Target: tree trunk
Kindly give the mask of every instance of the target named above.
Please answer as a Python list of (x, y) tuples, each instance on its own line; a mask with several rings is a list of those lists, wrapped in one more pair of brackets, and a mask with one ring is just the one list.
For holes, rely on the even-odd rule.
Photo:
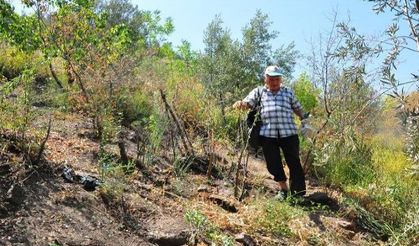
[(54, 71), (51, 61), (49, 64), (49, 68), (52, 75), (56, 83), (60, 89), (64, 89), (63, 86), (61, 82), (57, 76), (55, 70)]
[(222, 94), (222, 92), (219, 92), (219, 97), (221, 109), (222, 116), (223, 122), (224, 127), (226, 124), (225, 108), (224, 100)]

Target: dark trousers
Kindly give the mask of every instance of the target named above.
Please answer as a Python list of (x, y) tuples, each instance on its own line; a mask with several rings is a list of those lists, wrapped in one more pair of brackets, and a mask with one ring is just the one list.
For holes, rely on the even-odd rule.
[(268, 171), (274, 176), (274, 181), (286, 181), (287, 179), (285, 175), (281, 160), (280, 149), (282, 149), (283, 154), (290, 172), (290, 189), (293, 194), (305, 195), (305, 189), (306, 191), (304, 172), (300, 162), (299, 153), (299, 142), (298, 135), (293, 135), (293, 136), (282, 138), (269, 138), (261, 136), (262, 147), (267, 166)]

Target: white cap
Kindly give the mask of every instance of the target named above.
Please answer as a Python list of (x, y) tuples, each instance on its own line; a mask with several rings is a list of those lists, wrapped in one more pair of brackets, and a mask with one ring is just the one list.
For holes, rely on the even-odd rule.
[(267, 75), (272, 77), (277, 76), (281, 76), (284, 74), (280, 71), (282, 70), (277, 66), (271, 65), (272, 66), (268, 66), (265, 70), (264, 75), (267, 76)]

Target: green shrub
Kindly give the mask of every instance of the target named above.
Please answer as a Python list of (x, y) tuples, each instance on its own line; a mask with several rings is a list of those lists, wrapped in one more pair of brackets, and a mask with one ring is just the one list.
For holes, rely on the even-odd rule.
[(256, 223), (262, 228), (266, 230), (276, 236), (288, 236), (292, 234), (291, 230), (288, 226), (287, 222), (291, 219), (293, 215), (290, 211), (287, 206), (280, 202), (276, 201), (269, 201), (264, 208), (264, 216), (259, 218)]
[(299, 78), (294, 82), (293, 87), (295, 94), (295, 95), (301, 104), (305, 111), (310, 112), (316, 107), (318, 103), (317, 99), (320, 93), (320, 90), (316, 89), (313, 84), (309, 79), (307, 74), (303, 73), (304, 74), (301, 74)]
[[(386, 221), (390, 224), (392, 231), (391, 240), (404, 240), (408, 238), (412, 239), (415, 229), (410, 228), (418, 221), (412, 220), (412, 214), (418, 210), (419, 200), (419, 183), (415, 176), (410, 174), (410, 169), (414, 164), (409, 160), (407, 155), (403, 152), (402, 145), (397, 143), (397, 139), (386, 139), (385, 143), (375, 140), (373, 151), (373, 159), (378, 178), (374, 185), (369, 191), (369, 195), (373, 201), (368, 204), (368, 208), (376, 217)], [(394, 146), (398, 146), (396, 149)]]
[(349, 198), (343, 201), (351, 207), (352, 207), (354, 211), (356, 214), (357, 220), (357, 224), (358, 224), (365, 229), (371, 232), (376, 236), (380, 237), (384, 239), (391, 233), (391, 229), (389, 225), (384, 221), (379, 219), (372, 213), (366, 209), (364, 207), (358, 200)]
[(52, 95), (54, 95), (53, 96), (49, 98), (48, 105), (52, 107), (62, 109), (60, 110), (66, 111), (68, 108), (69, 100), (68, 93), (66, 92), (58, 91), (54, 89), (51, 89), (47, 91), (47, 94)]
[(330, 185), (337, 186), (345, 189), (351, 186), (367, 187), (375, 178), (375, 172), (373, 167), (371, 147), (355, 135), (351, 135), (353, 137), (337, 139), (330, 139), (327, 143), (326, 141), (321, 149), (315, 151), (314, 167), (319, 179)]
[(27, 53), (20, 50), (15, 47), (8, 45), (4, 43), (0, 43), (0, 48), (2, 51), (2, 56), (0, 56), (0, 74), (1, 74), (10, 80), (17, 77), (22, 74), (25, 69), (34, 69), (34, 77), (35, 81), (34, 86), (45, 86), (46, 82), (50, 76), (49, 75), (49, 69), (47, 64), (41, 52)]
[(389, 245), (419, 245), (419, 204), (417, 200), (412, 204), (411, 209), (405, 214), (403, 222), (397, 230), (392, 233), (389, 241)]
[(122, 121), (124, 125), (128, 125), (135, 121), (139, 121), (143, 120), (151, 115), (152, 108), (150, 104), (150, 99), (147, 95), (145, 91), (140, 90), (136, 90), (132, 93), (127, 91), (119, 98), (118, 103), (119, 107), (122, 111), (123, 117)]
[(28, 65), (28, 61), (30, 61), (30, 55), (28, 55), (28, 54), (18, 50), (18, 49), (2, 43), (0, 47), (2, 51), (2, 55), (0, 57), (0, 71), (5, 77), (9, 79), (9, 80), (18, 76), (22, 73), (22, 72)]
[[(245, 121), (245, 114), (242, 112), (236, 110), (226, 111), (226, 123), (225, 125), (219, 124), (220, 134), (223, 137), (234, 141), (237, 136), (237, 132), (239, 127), (239, 124), (246, 124)], [(247, 130), (247, 125), (243, 128)]]
[(419, 202), (419, 183), (415, 176), (410, 174), (410, 169), (414, 164), (409, 160), (407, 155), (403, 151), (403, 144), (399, 138), (389, 138), (387, 133), (384, 134), (380, 133), (373, 137), (369, 143), (371, 154), (371, 163), (375, 178), (372, 179), (368, 186), (364, 185), (362, 187), (345, 184), (341, 185), (350, 199), (349, 204), (354, 207), (361, 225), (367, 229), (382, 237), (388, 237), (391, 245), (413, 245), (417, 237), (418, 219), (417, 214)]
[(190, 167), (193, 163), (194, 159), (192, 157), (188, 157), (186, 158), (181, 158), (183, 159), (178, 158), (174, 161), (173, 166), (173, 171), (175, 176), (178, 177), (185, 177), (190, 168)]

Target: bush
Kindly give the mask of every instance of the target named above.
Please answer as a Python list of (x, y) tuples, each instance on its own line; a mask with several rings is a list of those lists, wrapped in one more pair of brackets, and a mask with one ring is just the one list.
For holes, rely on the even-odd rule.
[[(213, 112), (214, 112), (212, 117), (214, 129), (216, 129), (217, 137), (219, 138), (223, 138), (229, 140), (233, 140), (237, 137), (237, 133), (239, 125), (238, 125), (240, 121), (244, 124), (245, 124), (245, 116), (242, 112), (235, 110), (230, 110), (226, 112), (225, 119), (225, 125), (222, 118), (221, 110), (220, 108), (217, 112), (214, 108)], [(246, 131), (247, 129), (247, 124), (245, 127)]]
[(303, 73), (304, 74), (301, 74), (299, 78), (294, 82), (293, 87), (295, 94), (295, 95), (301, 104), (304, 110), (310, 112), (316, 107), (318, 103), (317, 98), (319, 96), (320, 92), (319, 90), (315, 88), (313, 84), (309, 79), (307, 74)]
[[(415, 176), (410, 174), (410, 170), (414, 164), (409, 159), (403, 151), (401, 144), (397, 144), (397, 141), (388, 139), (383, 143), (379, 140), (374, 139), (373, 155), (373, 159), (378, 178), (375, 184), (370, 190), (370, 196), (374, 201), (374, 205), (369, 205), (376, 208), (371, 209), (375, 216), (389, 222), (395, 231), (401, 233), (406, 230), (406, 226), (413, 223), (410, 214), (417, 210), (419, 199), (419, 183)], [(409, 230), (408, 229), (403, 237), (408, 237)], [(395, 234), (396, 237), (401, 236)], [(398, 148), (393, 147), (398, 145)]]
[(123, 96), (119, 98), (118, 102), (119, 106), (118, 108), (122, 110), (122, 124), (126, 126), (130, 125), (133, 121), (141, 121), (147, 118), (151, 115), (152, 107), (150, 104), (150, 99), (146, 93), (146, 92), (138, 89), (133, 92), (126, 91)]
[[(419, 183), (415, 176), (410, 175), (410, 169), (413, 164), (408, 157), (403, 151), (403, 142), (398, 138), (388, 138), (388, 132), (384, 132), (374, 136), (368, 143), (369, 155), (362, 155), (356, 154), (352, 151), (346, 152), (354, 154), (353, 159), (357, 156), (369, 156), (369, 174), (359, 176), (351, 164), (346, 163), (354, 173), (355, 177), (350, 177), (348, 170), (339, 167), (343, 163), (348, 159), (346, 154), (342, 158), (342, 151), (327, 151), (333, 149), (330, 145), (324, 149), (323, 156), (327, 154), (334, 155), (339, 153), (341, 158), (340, 162), (336, 162), (337, 167), (328, 167), (332, 170), (327, 170), (317, 167), (323, 178), (331, 184), (338, 185), (346, 191), (346, 195), (350, 197), (350, 206), (353, 206), (357, 214), (359, 221), (363, 227), (383, 238), (388, 238), (391, 244), (400, 245), (410, 245), (414, 244), (417, 233), (417, 214), (419, 202)], [(335, 162), (337, 157), (327, 159), (326, 163), (333, 159)], [(345, 182), (342, 181), (343, 176), (349, 180)], [(364, 184), (355, 186), (354, 184)]]
[(165, 136), (166, 131), (169, 126), (169, 124), (167, 116), (159, 104), (159, 100), (156, 92), (154, 99), (153, 100), (153, 107), (152, 111), (150, 115), (145, 122), (146, 126), (145, 128), (148, 133), (148, 146), (147, 153), (152, 155), (156, 153), (160, 148), (162, 142)]
[(0, 48), (2, 51), (2, 56), (0, 56), (0, 71), (6, 78), (10, 80), (18, 76), (25, 68), (28, 64), (27, 63), (31, 60), (29, 55), (25, 53), (20, 51), (16, 48), (10, 46), (4, 43), (0, 43)]
[(344, 136), (352, 136), (347, 138), (341, 138), (331, 139), (325, 143), (321, 149), (315, 151), (314, 169), (318, 176), (318, 178), (327, 184), (340, 187), (344, 189), (350, 186), (368, 187), (368, 185), (375, 179), (375, 172), (373, 167), (371, 147), (358, 138), (358, 136), (348, 133)]
[(15, 47), (8, 45), (4, 43), (0, 43), (0, 48), (3, 54), (0, 57), (0, 73), (9, 80), (17, 77), (22, 74), (25, 69), (34, 69), (34, 75), (35, 81), (34, 86), (44, 86), (49, 77), (48, 65), (46, 64), (41, 52), (27, 53), (21, 51)]

